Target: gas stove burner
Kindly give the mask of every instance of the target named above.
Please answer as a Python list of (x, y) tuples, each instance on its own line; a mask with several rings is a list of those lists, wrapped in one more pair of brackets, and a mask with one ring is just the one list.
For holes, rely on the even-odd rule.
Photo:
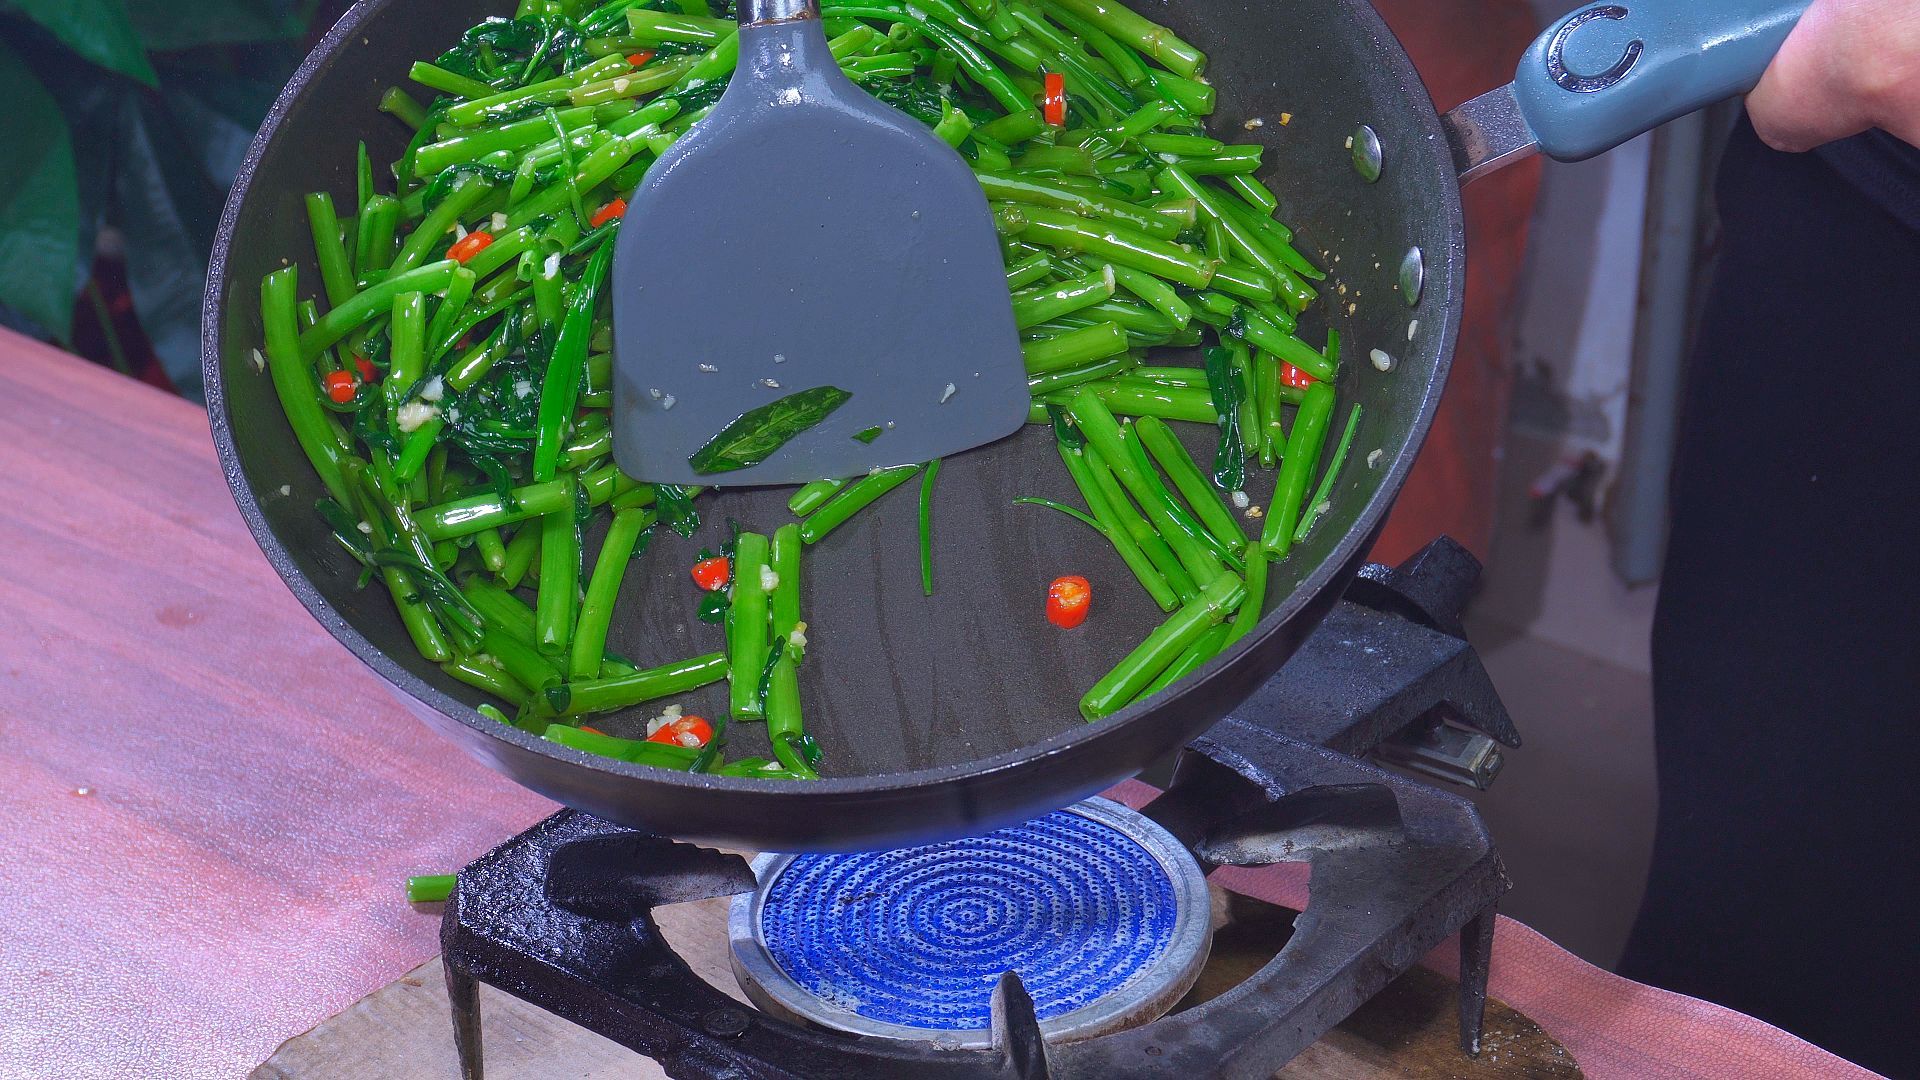
[(1004, 973), (1014, 971), (1032, 1000), (1042, 1035), (1055, 1043), (1087, 1038), (1159, 1018), (1181, 998), (1200, 974), (1211, 938), (1209, 894), (1203, 872), (1187, 851), (1165, 829), (1118, 803), (1096, 798), (1024, 824), (979, 837), (899, 850), (837, 855), (762, 855), (752, 864), (760, 887), (732, 900), (730, 927), (734, 971), (751, 1000), (773, 1014), (855, 1034), (928, 1041), (945, 1048), (990, 1047), (992, 993)]
[[(1385, 752), (1426, 773), (1484, 786), (1498, 763), (1486, 747), (1519, 739), (1457, 623), (1478, 566), (1462, 548), (1442, 539), (1399, 568), (1369, 567), (1284, 671), (1183, 752), (1164, 793), (1141, 815), (1098, 799), (983, 838), (867, 855), (768, 857), (750, 867), (743, 857), (620, 828), (571, 810), (560, 812), (463, 869), (442, 921), (442, 946), (463, 1078), (483, 1080), (478, 984), (486, 982), (656, 1060), (668, 1075), (685, 1080), (1114, 1080), (1268, 1076), (1457, 931), (1461, 1047), (1478, 1052), (1497, 900), (1509, 885), (1483, 823), (1467, 800), (1357, 759)], [(1227, 993), (1170, 1013), (1205, 958), (1209, 911), (1202, 870), (1309, 862), (1312, 892), (1286, 946)], [(732, 897), (734, 957), (759, 1008), (748, 1007), (700, 979), (670, 947), (653, 916), (656, 907)]]

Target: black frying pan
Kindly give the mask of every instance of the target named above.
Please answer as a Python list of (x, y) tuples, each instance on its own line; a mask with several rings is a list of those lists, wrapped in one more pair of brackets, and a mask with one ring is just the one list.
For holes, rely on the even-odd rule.
[[(1333, 273), (1301, 333), (1312, 341), (1330, 317), (1349, 345), (1341, 400), (1362, 402), (1365, 415), (1327, 518), (1272, 574), (1265, 617), (1255, 634), (1167, 692), (1092, 726), (1077, 716), (1076, 697), (1162, 618), (1109, 549), (1065, 517), (1010, 502), (1021, 494), (1078, 502), (1044, 428), (949, 460), (939, 480), (935, 531), (938, 592), (920, 595), (912, 489), (897, 492), (807, 553), (803, 612), (812, 630), (801, 682), (808, 726), (824, 747), (826, 780), (810, 783), (725, 779), (660, 771), (573, 752), (478, 715), (480, 696), (419, 657), (382, 590), (354, 591), (355, 568), (311, 509), (322, 489), (292, 437), (268, 379), (249, 362), (261, 337), (257, 301), (260, 277), (291, 257), (317, 282), (301, 196), (311, 190), (351, 191), (356, 141), (366, 139), (377, 162), (398, 157), (404, 131), (375, 110), (379, 95), (485, 15), (511, 11), (507, 0), (361, 0), (321, 42), (276, 104), (243, 166), (221, 221), (205, 303), (205, 368), (214, 438), (238, 505), (270, 562), (317, 620), (396, 689), (416, 713), (479, 758), (536, 791), (610, 821), (690, 839), (772, 850), (851, 849), (922, 841), (1015, 823), (1100, 790), (1187, 741), (1232, 709), (1286, 660), (1347, 584), (1379, 529), (1433, 420), (1461, 317), (1464, 248), (1457, 176), (1525, 154), (1537, 140), (1564, 157), (1598, 150), (1556, 144), (1557, 124), (1591, 133), (1592, 122), (1564, 121), (1561, 101), (1528, 102), (1526, 81), (1467, 106), (1443, 125), (1401, 47), (1362, 0), (1135, 3), (1208, 52), (1220, 103), (1214, 129), (1268, 146), (1263, 178), (1282, 198), (1281, 215)], [(709, 531), (689, 543), (663, 534), (627, 579), (609, 648), (646, 665), (719, 649), (719, 629), (697, 622), (684, 568), (729, 515), (766, 530), (788, 519), (783, 488), (703, 499)], [(1096, 585), (1095, 616), (1079, 631), (1061, 634), (1039, 615), (1046, 583), (1061, 573), (1083, 573)], [(1624, 90), (1701, 69), (1714, 53), (1670, 69), (1657, 47), (1612, 78)], [(1384, 167), (1371, 183), (1356, 170), (1348, 140), (1363, 123), (1378, 140)], [(1568, 72), (1564, 48), (1541, 51), (1540, 79)], [(1418, 289), (1400, 288), (1404, 265), (1414, 251), (1425, 270)], [(733, 726), (734, 755), (755, 753), (750, 725)], [(645, 723), (644, 714), (595, 722), (616, 735)], [(1195, 454), (1211, 454), (1211, 433), (1189, 430)], [(724, 711), (717, 687), (689, 709)], [(1691, 89), (1698, 104), (1744, 87)], [(1376, 347), (1394, 357), (1388, 374), (1366, 361)], [(1605, 14), (1601, 30), (1640, 27)]]

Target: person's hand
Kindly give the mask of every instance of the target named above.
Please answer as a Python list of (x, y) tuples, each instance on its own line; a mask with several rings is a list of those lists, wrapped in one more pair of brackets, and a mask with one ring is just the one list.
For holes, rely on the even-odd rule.
[(1749, 114), (1760, 137), (1778, 150), (1799, 152), (1878, 126), (1913, 145), (1920, 145), (1920, 4), (1912, 0), (1815, 0), (1746, 102)]

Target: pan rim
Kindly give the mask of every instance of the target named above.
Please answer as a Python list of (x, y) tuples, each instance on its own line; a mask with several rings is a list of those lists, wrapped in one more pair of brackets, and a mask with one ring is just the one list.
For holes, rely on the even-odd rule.
[[(1451, 369), (1462, 314), (1465, 261), (1464, 211), (1457, 182), (1437, 194), (1448, 251), (1438, 275), (1429, 257), (1427, 295), (1448, 298), (1421, 318), (1430, 328), (1437, 321), (1440, 345), (1427, 388), (1401, 447), (1345, 537), (1246, 636), (1150, 702), (1138, 702), (1095, 723), (1076, 726), (1029, 745), (965, 763), (853, 777), (824, 778), (806, 783), (683, 773), (593, 756), (494, 720), (418, 676), (378, 648), (326, 599), (267, 521), (236, 452), (224, 379), (225, 299), (230, 288), (229, 262), (239, 219), (269, 146), (318, 78), (369, 23), (401, 0), (358, 0), (313, 47), (275, 101), (248, 150), (220, 215), (202, 303), (202, 369), (210, 426), (223, 473), (246, 526), (277, 575), (319, 624), (394, 690), (443, 718), (530, 753), (604, 774), (696, 792), (726, 791), (798, 799), (826, 796), (885, 796), (947, 781), (994, 776), (1068, 752), (1089, 752), (1152, 709), (1176, 710), (1213, 677), (1242, 662), (1276, 638), (1360, 558), (1375, 539), (1431, 430)], [(1415, 75), (1399, 88), (1420, 136), (1406, 152), (1436, 156), (1451, 177), (1439, 115), (1423, 83)], [(1403, 46), (1367, 0), (1334, 1), (1400, 71), (1415, 72)], [(489, 757), (465, 742), (460, 748), (485, 761)], [(1065, 805), (1091, 792), (1069, 793)]]

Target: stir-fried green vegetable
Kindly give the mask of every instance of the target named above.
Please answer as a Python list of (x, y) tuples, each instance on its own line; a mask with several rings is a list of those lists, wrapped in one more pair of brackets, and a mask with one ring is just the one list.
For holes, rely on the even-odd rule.
[[(305, 202), (319, 278), (304, 282), (291, 265), (266, 276), (261, 292), (264, 361), (297, 440), (327, 491), (317, 510), (368, 582), (384, 584), (419, 652), (496, 701), (482, 711), (575, 751), (656, 767), (785, 780), (817, 777), (821, 751), (802, 725), (802, 552), (917, 475), (922, 587), (932, 594), (937, 461), (805, 485), (788, 502), (799, 521), (742, 532), (695, 568), (700, 619), (725, 622), (725, 651), (640, 669), (605, 648), (624, 585), (658, 525), (692, 537), (701, 490), (633, 482), (612, 464), (610, 323), (605, 296), (625, 192), (717, 100), (739, 55), (734, 22), (708, 0), (523, 1), (515, 18), (487, 20), (409, 74), (418, 90), (389, 89), (379, 108), (414, 134), (383, 177), (362, 145), (353, 192), (313, 192)], [(1361, 415), (1356, 405), (1331, 456), (1326, 447), (1339, 367), (1336, 338), (1317, 351), (1293, 333), (1322, 276), (1273, 215), (1280, 200), (1256, 178), (1263, 149), (1210, 138), (1203, 124), (1215, 101), (1201, 52), (1149, 19), (1110, 2), (824, 0), (831, 54), (869, 92), (920, 119), (973, 164), (999, 228), (1037, 423), (1050, 424), (1085, 509), (1032, 498), (1093, 528), (1169, 618), (1082, 699), (1089, 720), (1115, 712), (1196, 669), (1257, 624), (1272, 559), (1281, 558), (1326, 509)], [(821, 386), (745, 413), (689, 459), (704, 474), (751, 467), (830, 415), (849, 395)], [(630, 739), (588, 726), (595, 717), (671, 698), (725, 679), (729, 707), (710, 723), (674, 708)], [(1247, 476), (1259, 464), (1279, 470), (1262, 537), (1248, 539)], [(773, 758), (725, 759), (728, 725), (765, 722)], [(1211, 467), (1196, 464), (1169, 422), (1217, 427)], [(1204, 346), (1202, 364), (1148, 354), (1160, 347)], [(610, 522), (590, 567), (582, 535)]]
[(743, 413), (697, 450), (688, 460), (695, 473), (703, 475), (743, 469), (760, 463), (794, 437), (820, 423), (853, 396), (837, 387), (826, 386), (799, 391)]

